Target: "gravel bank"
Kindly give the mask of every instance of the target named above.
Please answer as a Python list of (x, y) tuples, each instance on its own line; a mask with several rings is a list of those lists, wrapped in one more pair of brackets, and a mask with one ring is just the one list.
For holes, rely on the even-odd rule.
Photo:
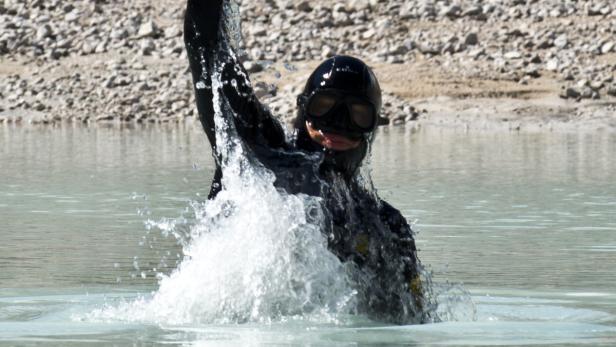
[[(393, 124), (443, 124), (472, 126), (478, 122), (469, 112), (469, 99), (488, 104), (493, 100), (504, 106), (481, 118), (516, 129), (515, 123), (538, 125), (579, 123), (598, 128), (614, 128), (616, 93), (616, 5), (610, 0), (579, 1), (567, 0), (471, 0), (453, 1), (351, 0), (347, 1), (258, 0), (242, 2), (242, 16), (246, 65), (252, 74), (257, 94), (285, 121), (293, 118), (295, 97), (308, 73), (321, 60), (335, 54), (355, 54), (373, 65), (386, 92), (384, 113)], [(183, 2), (170, 0), (125, 2), (116, 0), (78, 1), (0, 0), (0, 123), (115, 122), (181, 122), (194, 119), (196, 114), (182, 39)], [(546, 116), (528, 117), (529, 111)], [(472, 111), (481, 114), (481, 107)]]

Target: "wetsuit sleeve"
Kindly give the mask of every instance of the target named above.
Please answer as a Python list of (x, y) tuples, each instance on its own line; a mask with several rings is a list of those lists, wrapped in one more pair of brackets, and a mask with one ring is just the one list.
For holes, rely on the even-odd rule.
[[(216, 125), (214, 121), (215, 109), (228, 110), (230, 107), (233, 112), (223, 112), (223, 116), (231, 118), (232, 123), (241, 139), (251, 144), (256, 142), (274, 147), (284, 146), (285, 142), (284, 132), (280, 124), (258, 100), (255, 96), (246, 71), (237, 58), (233, 30), (229, 0), (188, 0), (184, 26), (184, 37), (194, 84), (196, 100), (200, 120), (216, 156), (220, 160), (216, 145)], [(216, 91), (219, 98), (213, 98)]]

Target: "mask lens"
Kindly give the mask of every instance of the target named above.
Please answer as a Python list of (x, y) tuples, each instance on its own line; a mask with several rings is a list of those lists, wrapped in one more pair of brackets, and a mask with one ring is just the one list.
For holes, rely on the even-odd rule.
[(359, 127), (363, 129), (369, 129), (373, 127), (376, 119), (376, 116), (372, 106), (369, 104), (361, 102), (354, 102), (349, 105), (349, 109), (351, 116), (352, 121)]
[(308, 114), (312, 116), (319, 117), (323, 116), (326, 114), (336, 105), (337, 99), (335, 96), (327, 94), (315, 94), (311, 99), (308, 106)]

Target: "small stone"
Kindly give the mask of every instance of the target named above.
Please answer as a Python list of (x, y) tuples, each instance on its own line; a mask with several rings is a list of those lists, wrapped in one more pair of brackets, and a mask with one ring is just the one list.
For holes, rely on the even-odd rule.
[(511, 51), (504, 54), (504, 58), (512, 60), (516, 59), (520, 59), (522, 58), (522, 54), (518, 51)]
[(395, 126), (397, 125), (401, 125), (405, 123), (406, 123), (406, 116), (402, 115), (398, 115), (400, 116), (395, 116), (392, 121), (391, 124)]
[(356, 11), (360, 11), (370, 9), (370, 1), (366, 0), (351, 0), (347, 2), (347, 9), (351, 10), (352, 9)]
[(348, 12), (345, 5), (343, 4), (338, 4), (340, 3), (333, 5), (333, 11), (336, 12)]
[(563, 79), (566, 81), (573, 81), (575, 80), (575, 76), (569, 71), (567, 71), (567, 72), (563, 74)]
[(472, 17), (481, 15), (483, 12), (483, 11), (482, 7), (478, 6), (472, 6), (463, 12), (462, 16), (466, 17), (468, 16)]
[(483, 55), (485, 55), (485, 49), (483, 48), (479, 48), (468, 52), (468, 55), (474, 59), (478, 59)]
[(478, 36), (477, 34), (472, 32), (472, 33), (467, 34), (467, 35), (465, 38), (464, 43), (467, 45), (473, 46), (478, 44)]
[(526, 75), (533, 78), (537, 78), (541, 77), (541, 73), (540, 75), (539, 70), (536, 66), (532, 65), (530, 65), (526, 68), (525, 73)]
[(540, 41), (540, 42), (537, 46), (538, 49), (547, 49), (553, 47), (554, 45), (553, 41), (548, 39), (547, 39)]
[(589, 84), (588, 80), (584, 79), (580, 79), (582, 80), (579, 80), (577, 84), (576, 84), (578, 88), (583, 88), (589, 85)]
[(114, 119), (113, 115), (109, 114), (105, 114), (107, 115), (101, 115), (96, 117), (95, 120), (96, 122), (103, 121), (109, 121)]
[(76, 22), (81, 18), (84, 16), (79, 12), (80, 11), (74, 10), (66, 14), (64, 18), (66, 22), (73, 23), (71, 22)]
[(321, 57), (325, 59), (328, 58), (329, 58), (335, 55), (335, 51), (329, 46), (325, 45), (322, 50), (321, 53)]
[(263, 71), (263, 67), (260, 63), (251, 61), (248, 61), (244, 63), (244, 67), (248, 73), (257, 73)]
[(566, 98), (571, 98), (576, 99), (580, 97), (581, 96), (580, 92), (575, 89), (571, 87), (569, 88), (567, 88), (565, 92)]
[(42, 41), (46, 38), (51, 36), (52, 35), (52, 31), (50, 25), (46, 24), (45, 24), (40, 27), (39, 28), (36, 33), (36, 40), (38, 41)]
[(33, 109), (37, 111), (42, 111), (46, 109), (46, 106), (39, 101), (36, 101), (32, 106)]
[(420, 115), (417, 111), (411, 111), (407, 116), (405, 120), (408, 122), (415, 121), (417, 121)]
[(94, 53), (96, 47), (92, 45), (87, 42), (84, 42), (81, 48), (81, 53), (84, 55), (88, 55)]
[(554, 40), (554, 46), (555, 46), (560, 49), (562, 49), (566, 47), (568, 43), (568, 38), (566, 34), (563, 34), (559, 36)]
[(103, 53), (107, 51), (107, 43), (105, 41), (101, 41), (96, 47), (94, 51), (96, 53)]
[(550, 59), (546, 64), (546, 70), (551, 71), (557, 71), (559, 68), (560, 63), (558, 59), (556, 58), (552, 58), (554, 59)]
[(258, 37), (262, 37), (267, 35), (267, 31), (265, 27), (262, 25), (254, 25), (249, 28), (249, 35), (251, 36)]
[(164, 34), (165, 38), (172, 38), (177, 37), (181, 35), (182, 31), (178, 26), (170, 26), (164, 30)]
[(362, 33), (362, 38), (367, 40), (368, 39), (372, 38), (376, 34), (375, 30), (371, 28)]
[(614, 42), (610, 41), (605, 43), (601, 46), (601, 52), (602, 54), (606, 54), (612, 51), (614, 47)]
[(602, 6), (598, 4), (593, 5), (589, 4), (590, 6), (587, 7), (587, 15), (592, 16), (596, 16), (601, 15)]
[(591, 81), (589, 85), (592, 90), (596, 91), (600, 90), (604, 86), (602, 82), (600, 81)]
[(151, 55), (152, 53), (155, 49), (155, 45), (152, 39), (146, 39), (142, 41), (141, 40), (140, 49), (140, 53), (145, 56)]
[(258, 98), (262, 98), (268, 96), (276, 96), (278, 89), (274, 84), (270, 84), (263, 82), (257, 82), (254, 87), (255, 96)]
[(443, 47), (441, 53), (443, 54), (447, 53), (451, 54), (455, 53), (455, 44), (450, 42), (447, 42)]
[(298, 3), (295, 8), (299, 11), (308, 12), (312, 11), (312, 6), (311, 6), (309, 1), (302, 1)]
[(117, 29), (115, 29), (111, 31), (110, 35), (111, 39), (116, 40), (120, 40), (125, 38), (129, 36), (128, 32), (125, 30), (121, 28)]
[(616, 85), (610, 85), (612, 86), (608, 87), (607, 92), (608, 95), (616, 97)]
[(109, 89), (114, 88), (115, 86), (115, 82), (116, 76), (114, 75), (112, 75), (106, 79), (103, 83), (103, 87)]
[(49, 50), (47, 55), (49, 59), (54, 60), (58, 60), (62, 55), (60, 51), (53, 48)]
[(152, 37), (156, 36), (157, 28), (155, 24), (152, 20), (150, 20), (140, 25), (137, 36), (140, 38), (148, 37)]
[(429, 42), (423, 42), (418, 45), (418, 48), (421, 53), (424, 54), (438, 55), (441, 51), (441, 47), (437, 44)]
[(460, 16), (462, 10), (460, 6), (455, 4), (452, 5), (444, 9), (443, 14), (448, 17), (455, 18)]
[(538, 54), (534, 54), (529, 61), (534, 64), (538, 64), (542, 63), (542, 59), (541, 58)]
[(580, 94), (581, 98), (586, 99), (596, 98), (595, 96), (595, 92), (589, 87), (584, 87), (581, 92)]

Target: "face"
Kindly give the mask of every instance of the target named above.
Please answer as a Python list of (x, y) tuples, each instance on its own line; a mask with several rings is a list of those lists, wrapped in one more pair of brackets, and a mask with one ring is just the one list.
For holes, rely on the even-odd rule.
[(309, 121), (306, 121), (306, 128), (311, 139), (322, 146), (329, 149), (337, 151), (345, 151), (357, 148), (360, 144), (361, 140), (357, 140), (351, 139), (342, 135), (324, 132), (320, 130), (315, 129)]

